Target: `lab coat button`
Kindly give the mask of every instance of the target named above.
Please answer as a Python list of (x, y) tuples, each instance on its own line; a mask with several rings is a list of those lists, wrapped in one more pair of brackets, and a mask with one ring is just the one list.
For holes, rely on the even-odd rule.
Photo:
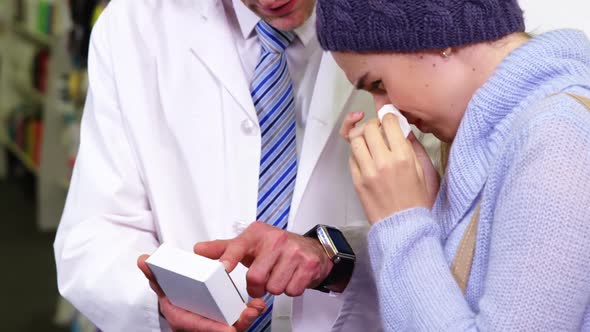
[(244, 133), (248, 135), (254, 135), (256, 132), (257, 127), (255, 123), (252, 121), (248, 119), (246, 120), (244, 120), (241, 124), (241, 128)]

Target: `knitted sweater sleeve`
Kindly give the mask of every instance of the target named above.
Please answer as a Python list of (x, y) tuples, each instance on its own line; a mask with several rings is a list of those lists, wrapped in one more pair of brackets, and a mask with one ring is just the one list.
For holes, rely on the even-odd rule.
[(495, 200), (487, 270), (477, 313), (472, 310), (454, 281), (444, 256), (438, 226), (427, 209), (417, 208), (400, 212), (375, 225), (369, 233), (369, 250), (377, 288), (384, 327), (386, 331), (412, 330), (426, 331), (445, 330), (452, 331), (575, 330), (580, 328), (590, 299), (590, 186), (590, 123), (584, 112), (573, 112), (568, 115), (539, 116), (513, 141), (505, 172), (498, 180), (500, 189)]

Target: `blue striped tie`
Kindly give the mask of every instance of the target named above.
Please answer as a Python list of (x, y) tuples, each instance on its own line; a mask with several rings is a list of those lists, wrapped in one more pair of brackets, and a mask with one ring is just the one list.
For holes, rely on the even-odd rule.
[[(282, 229), (286, 229), (297, 171), (296, 136), (296, 122), (295, 118), (293, 85), (291, 81), (287, 65), (285, 50), (295, 37), (293, 33), (280, 31), (274, 28), (264, 21), (260, 21), (256, 27), (262, 48), (261, 56), (255, 70), (254, 77), (251, 84), (251, 93), (258, 116), (261, 133), (261, 156), (259, 182), (259, 190), (257, 208), (257, 219)], [(255, 321), (248, 332), (270, 331), (272, 312), (273, 296), (267, 294), (264, 298), (267, 304), (267, 311)]]

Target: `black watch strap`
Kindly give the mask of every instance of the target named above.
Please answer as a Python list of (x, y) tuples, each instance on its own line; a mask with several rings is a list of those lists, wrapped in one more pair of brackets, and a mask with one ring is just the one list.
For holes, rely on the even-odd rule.
[[(350, 279), (354, 270), (355, 260), (353, 259), (343, 259), (338, 255), (331, 259), (334, 263), (332, 270), (323, 282), (313, 289), (323, 292), (328, 293), (338, 288), (338, 285), (346, 285)], [(317, 225), (303, 236), (318, 239), (318, 228), (323, 225)], [(352, 250), (345, 239), (344, 240), (351, 251)]]
[(323, 292), (328, 293), (335, 290), (333, 289), (338, 287), (338, 285), (344, 284), (344, 285), (348, 284), (353, 272), (354, 268), (354, 261), (347, 260), (343, 260), (338, 263), (335, 263), (332, 270), (326, 279), (316, 287), (313, 289)]

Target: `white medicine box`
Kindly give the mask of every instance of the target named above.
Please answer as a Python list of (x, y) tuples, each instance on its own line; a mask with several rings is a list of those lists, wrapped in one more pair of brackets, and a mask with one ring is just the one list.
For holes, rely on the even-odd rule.
[(154, 274), (160, 286), (171, 302), (176, 306), (216, 321), (232, 325), (238, 320), (241, 313), (246, 307), (245, 303), (232, 280), (220, 262), (178, 249), (168, 244), (163, 244), (149, 257), (146, 262)]

